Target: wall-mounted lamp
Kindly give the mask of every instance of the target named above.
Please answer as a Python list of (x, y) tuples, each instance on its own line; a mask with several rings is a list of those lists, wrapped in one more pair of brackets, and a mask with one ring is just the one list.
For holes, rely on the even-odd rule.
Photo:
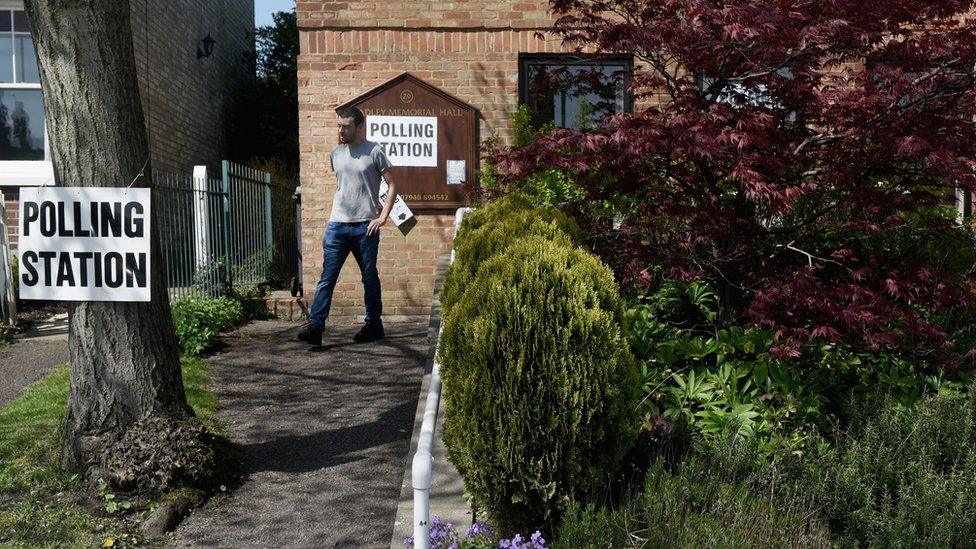
[(207, 36), (202, 39), (200, 45), (197, 50), (197, 58), (209, 57), (213, 52), (214, 46), (216, 42), (211, 36), (210, 32), (208, 32)]

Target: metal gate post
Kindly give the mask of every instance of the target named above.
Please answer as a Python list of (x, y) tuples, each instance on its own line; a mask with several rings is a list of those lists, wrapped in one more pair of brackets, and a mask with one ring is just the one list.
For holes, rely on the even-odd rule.
[(233, 286), (232, 271), (231, 273), (232, 262), (231, 260), (232, 254), (230, 228), (231, 221), (230, 206), (230, 170), (229, 161), (223, 159), (222, 164), (222, 183), (223, 205), (223, 217), (224, 221), (222, 230), (224, 243), (225, 279), (229, 289)]
[[(265, 233), (268, 264), (270, 266), (274, 260), (274, 239), (272, 215), (272, 201), (271, 178), (270, 173), (265, 172), (263, 177), (264, 181), (265, 201)], [(265, 272), (265, 281), (269, 278), (269, 273)]]

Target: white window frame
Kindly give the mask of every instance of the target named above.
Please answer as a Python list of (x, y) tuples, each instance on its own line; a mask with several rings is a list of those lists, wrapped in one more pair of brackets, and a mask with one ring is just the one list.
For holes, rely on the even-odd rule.
[[(47, 113), (45, 111), (44, 148), (44, 154), (45, 160), (9, 161), (0, 161), (0, 188), (8, 186), (37, 186), (54, 183), (53, 165), (50, 151), (48, 130), (46, 120)], [(22, 89), (41, 90), (41, 85), (37, 83), (14, 83), (10, 84), (0, 84), (1, 89)], [(25, 10), (22, 0), (0, 0), (0, 10)], [(14, 70), (16, 75), (16, 56)]]

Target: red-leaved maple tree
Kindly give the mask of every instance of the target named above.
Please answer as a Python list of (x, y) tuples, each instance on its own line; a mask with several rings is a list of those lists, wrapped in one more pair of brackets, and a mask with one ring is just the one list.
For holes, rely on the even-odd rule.
[(809, 342), (838, 342), (867, 351), (897, 349), (931, 363), (956, 364), (967, 351), (953, 341), (951, 326), (970, 321), (966, 311), (973, 305), (972, 238), (954, 217), (955, 195), (976, 190), (976, 24), (969, 16), (975, 2), (963, 0), (553, 0), (550, 6), (559, 19), (553, 30), (581, 51), (633, 54), (637, 67), (629, 83), (637, 104), (635, 115), (617, 114), (592, 131), (557, 130), (529, 146), (494, 150), (493, 159), (509, 182), (555, 167), (573, 174), (591, 200), (607, 199), (626, 206), (623, 226), (594, 223), (589, 228), (600, 252), (616, 266), (624, 285), (651, 289), (663, 280), (707, 280), (722, 297), (722, 323), (745, 322), (776, 330), (778, 356), (797, 356)]

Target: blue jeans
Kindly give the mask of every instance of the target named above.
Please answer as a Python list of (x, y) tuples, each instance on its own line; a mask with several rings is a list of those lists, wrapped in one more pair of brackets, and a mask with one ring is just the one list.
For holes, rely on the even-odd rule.
[(382, 307), (380, 282), (376, 265), (379, 240), (379, 231), (368, 237), (365, 232), (370, 222), (352, 223), (329, 222), (323, 241), (324, 256), (322, 276), (316, 287), (309, 320), (311, 326), (322, 329), (329, 314), (334, 289), (342, 267), (349, 253), (353, 254), (360, 268), (364, 290), (366, 312), (365, 323), (370, 324), (381, 324)]

